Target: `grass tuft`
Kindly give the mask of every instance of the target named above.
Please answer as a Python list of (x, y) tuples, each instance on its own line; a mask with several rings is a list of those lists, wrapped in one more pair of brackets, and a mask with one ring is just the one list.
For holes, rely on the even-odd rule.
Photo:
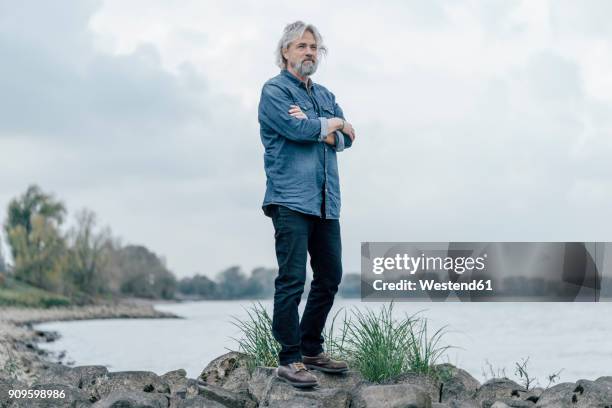
[[(394, 303), (389, 303), (377, 311), (352, 309), (350, 315), (343, 308), (335, 314), (323, 332), (326, 350), (333, 358), (346, 360), (352, 368), (357, 370), (369, 381), (380, 383), (407, 372), (431, 375), (437, 375), (432, 368), (450, 347), (441, 344), (446, 328), (441, 328), (429, 336), (427, 319), (416, 314), (411, 316), (405, 315), (399, 318), (394, 317), (393, 312)], [(272, 319), (260, 303), (255, 303), (247, 309), (248, 319), (242, 320), (234, 317), (232, 322), (242, 333), (241, 339), (235, 339), (238, 343), (240, 351), (249, 355), (249, 369), (259, 366), (277, 366), (280, 347), (272, 335)]]
[(249, 308), (245, 308), (249, 319), (241, 319), (235, 316), (232, 317), (232, 324), (240, 330), (242, 337), (238, 339), (232, 337), (238, 344), (239, 351), (244, 353), (249, 357), (248, 366), (251, 371), (257, 366), (278, 367), (278, 354), (280, 350), (280, 345), (274, 338), (272, 332), (272, 320), (265, 308), (259, 301), (252, 304)]

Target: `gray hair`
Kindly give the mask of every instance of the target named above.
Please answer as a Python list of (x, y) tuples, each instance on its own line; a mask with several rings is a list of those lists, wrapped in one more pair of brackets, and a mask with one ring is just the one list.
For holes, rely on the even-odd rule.
[(317, 28), (311, 24), (307, 24), (301, 21), (297, 21), (287, 25), (284, 29), (283, 34), (277, 45), (275, 53), (276, 59), (276, 63), (281, 69), (285, 69), (287, 62), (282, 53), (283, 50), (287, 49), (290, 44), (297, 39), (302, 37), (305, 31), (310, 31), (314, 36), (317, 46), (317, 51), (318, 55), (327, 55), (327, 49), (323, 43), (323, 39)]

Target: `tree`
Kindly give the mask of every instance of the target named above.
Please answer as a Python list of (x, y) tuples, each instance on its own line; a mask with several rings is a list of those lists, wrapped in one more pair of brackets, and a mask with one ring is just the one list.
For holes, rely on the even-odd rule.
[(243, 297), (247, 289), (247, 278), (239, 266), (233, 266), (219, 273), (217, 277), (217, 286), (221, 297), (225, 299), (235, 299)]
[(84, 209), (76, 214), (76, 225), (68, 233), (68, 239), (69, 247), (67, 255), (65, 268), (66, 274), (76, 291), (82, 291), (91, 295), (107, 292), (108, 290), (107, 282), (104, 278), (103, 273), (104, 266), (108, 261), (110, 255), (107, 244), (112, 239), (110, 230), (107, 228), (99, 232), (95, 231), (96, 217), (94, 212)]
[(10, 201), (8, 209), (8, 216), (4, 226), (6, 234), (9, 238), (9, 243), (11, 247), (13, 258), (17, 257), (14, 247), (10, 240), (11, 229), (12, 230), (20, 226), (24, 228), (26, 236), (32, 233), (33, 227), (33, 217), (38, 216), (43, 218), (57, 227), (62, 224), (66, 211), (64, 204), (60, 201), (55, 200), (53, 196), (45, 193), (36, 185), (31, 185), (21, 197)]
[(57, 290), (63, 287), (61, 266), (62, 258), (65, 254), (65, 247), (63, 238), (60, 233), (59, 228), (62, 222), (66, 211), (62, 202), (54, 199), (52, 195), (42, 192), (38, 186), (32, 184), (23, 195), (10, 201), (8, 209), (8, 216), (4, 226), (13, 257), (15, 278), (39, 287), (50, 290)]
[(176, 280), (174, 276), (165, 266), (158, 256), (143, 246), (129, 245), (119, 249), (112, 254), (116, 259), (110, 263), (121, 272), (121, 282), (120, 289), (122, 293), (139, 297), (154, 298), (163, 298), (168, 299), (173, 298), (176, 287)]
[(2, 244), (1, 237), (0, 239), (0, 273), (6, 273), (7, 271), (6, 262), (3, 255)]

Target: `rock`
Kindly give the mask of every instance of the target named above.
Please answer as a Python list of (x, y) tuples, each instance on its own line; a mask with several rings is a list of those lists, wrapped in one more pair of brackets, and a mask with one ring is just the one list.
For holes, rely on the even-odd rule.
[(225, 408), (225, 406), (215, 401), (210, 400), (205, 398), (201, 396), (197, 396), (182, 400), (172, 400), (169, 408)]
[(309, 389), (302, 389), (296, 388), (278, 378), (272, 377), (269, 386), (265, 391), (265, 395), (259, 401), (259, 406), (280, 407), (312, 407), (325, 408), (348, 407), (350, 402), (350, 395), (347, 390), (336, 388), (323, 388), (317, 387)]
[(599, 377), (596, 381), (580, 380), (574, 384), (570, 383), (565, 383), (559, 384), (544, 391), (537, 402), (536, 407), (547, 408), (557, 407), (562, 408), (566, 407), (570, 408), (599, 407), (612, 406), (612, 382), (607, 379), (610, 377)]
[(364, 381), (362, 375), (357, 371), (350, 371), (340, 374), (328, 374), (320, 372), (321, 371), (311, 370), (312, 373), (316, 376), (319, 383), (319, 388), (340, 388), (345, 389), (349, 391), (353, 388)]
[(432, 376), (421, 374), (413, 373), (412, 372), (401, 374), (401, 375), (392, 379), (389, 383), (396, 384), (408, 384), (417, 386), (424, 390), (430, 397), (432, 402), (438, 402), (440, 397), (440, 381)]
[(125, 371), (123, 372), (112, 372), (104, 376), (96, 378), (92, 391), (92, 395), (95, 400), (100, 400), (111, 394), (124, 391), (141, 391), (147, 393), (170, 393), (170, 387), (168, 383), (152, 372), (144, 371)]
[(512, 399), (513, 395), (517, 395), (517, 391), (525, 391), (523, 387), (511, 380), (504, 378), (502, 379), (491, 379), (481, 386), (477, 391), (474, 398), (484, 408), (490, 408), (497, 400)]
[(80, 366), (71, 368), (64, 365), (56, 364), (51, 364), (40, 374), (36, 382), (36, 383), (41, 384), (50, 383), (63, 384), (88, 391), (93, 387), (96, 379), (108, 375), (108, 371), (106, 367), (100, 366)]
[(169, 404), (169, 397), (163, 394), (138, 391), (118, 391), (106, 396), (92, 405), (92, 408), (167, 408)]
[(202, 382), (198, 384), (199, 395), (207, 399), (218, 402), (227, 407), (232, 408), (255, 408), (258, 403), (247, 397), (243, 393), (231, 392), (219, 386), (212, 385), (207, 383)]
[(257, 401), (261, 404), (267, 391), (271, 385), (272, 380), (276, 377), (276, 368), (268, 367), (256, 367), (252, 375), (248, 385), (248, 393)]
[(449, 400), (451, 401), (447, 401), (447, 403), (450, 407), (451, 408), (482, 408), (480, 404), (473, 400)]
[(251, 377), (247, 363), (248, 359), (245, 354), (236, 352), (230, 352), (221, 356), (210, 362), (202, 372), (199, 378), (203, 381), (209, 384), (221, 387), (230, 391), (245, 391), (248, 387), (249, 378)]
[(90, 396), (84, 391), (77, 388), (68, 386), (64, 384), (56, 384), (50, 383), (48, 384), (36, 384), (30, 387), (24, 388), (32, 391), (39, 390), (54, 390), (59, 392), (63, 392), (64, 397), (52, 398), (34, 398), (14, 399), (11, 408), (61, 408), (65, 407), (76, 408), (86, 408), (91, 406)]
[(534, 402), (518, 399), (504, 398), (506, 399), (495, 401), (491, 406), (491, 408), (531, 408), (535, 406)]
[(186, 371), (183, 369), (178, 369), (162, 375), (160, 378), (168, 384), (170, 388), (171, 397), (176, 397), (180, 399), (183, 399), (197, 396), (199, 394), (197, 381), (193, 379), (188, 379), (186, 376)]
[(431, 408), (432, 405), (430, 396), (420, 387), (408, 384), (395, 384), (393, 385), (367, 385), (360, 387), (353, 395), (353, 400), (350, 407), (361, 408), (384, 408), (388, 407), (403, 408)]
[(0, 377), (0, 407), (6, 407), (9, 405), (9, 401), (13, 401), (13, 399), (9, 399), (9, 395), (8, 394), (9, 390), (26, 390), (29, 388), (26, 383), (20, 381), (16, 379), (10, 378), (4, 378)]
[(183, 369), (179, 369), (171, 371), (170, 371), (166, 373), (161, 376), (162, 379), (165, 380), (170, 383), (171, 382), (176, 382), (186, 378), (186, 371)]
[(480, 386), (479, 380), (477, 380), (466, 371), (449, 364), (442, 364), (435, 367), (440, 380), (443, 384), (442, 395), (442, 401), (445, 402), (451, 400), (455, 400), (459, 401), (473, 399)]

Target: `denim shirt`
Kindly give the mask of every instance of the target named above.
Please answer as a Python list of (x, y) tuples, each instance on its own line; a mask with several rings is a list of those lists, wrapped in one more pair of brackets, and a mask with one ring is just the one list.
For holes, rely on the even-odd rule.
[[(264, 158), (264, 166), (267, 178), (266, 191), (262, 207), (266, 215), (270, 216), (268, 209), (270, 204), (279, 204), (301, 213), (339, 220), (341, 201), (337, 157), (337, 153), (352, 145), (350, 138), (340, 132), (336, 132), (336, 143), (333, 147), (323, 141), (328, 132), (327, 119), (335, 117), (344, 118), (343, 111), (336, 102), (334, 94), (321, 85), (310, 82), (308, 88), (302, 81), (286, 70), (282, 70), (280, 74), (267, 81), (262, 89), (258, 112), (261, 139), (265, 149)], [(296, 119), (289, 114), (290, 105), (298, 105), (308, 119)], [(321, 214), (323, 199), (325, 204), (325, 214)]]

